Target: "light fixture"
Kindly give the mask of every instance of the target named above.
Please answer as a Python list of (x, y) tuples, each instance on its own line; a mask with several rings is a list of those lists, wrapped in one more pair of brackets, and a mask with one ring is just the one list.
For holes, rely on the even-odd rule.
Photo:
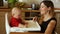
[(19, 2), (23, 2), (23, 0), (19, 0)]

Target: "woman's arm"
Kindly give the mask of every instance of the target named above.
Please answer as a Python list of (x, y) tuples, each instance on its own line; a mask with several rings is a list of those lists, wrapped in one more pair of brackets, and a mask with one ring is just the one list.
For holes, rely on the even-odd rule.
[(44, 34), (52, 34), (52, 32), (55, 26), (56, 22), (55, 20), (51, 20), (47, 27), (47, 28)]
[(36, 15), (33, 19), (33, 21), (38, 21), (38, 17)]

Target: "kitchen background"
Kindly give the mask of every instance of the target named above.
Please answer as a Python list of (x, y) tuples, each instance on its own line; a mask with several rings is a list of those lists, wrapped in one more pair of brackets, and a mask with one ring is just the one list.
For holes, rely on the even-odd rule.
[[(6, 31), (5, 31), (5, 14), (7, 11), (9, 13), (11, 12), (11, 8), (15, 6), (19, 6), (21, 9), (25, 9), (23, 11), (27, 11), (22, 13), (23, 18), (30, 18), (31, 19), (32, 18), (32, 15), (31, 15), (32, 13), (31, 12), (28, 12), (29, 10), (34, 12), (35, 11), (36, 12), (37, 11), (37, 13), (39, 13), (39, 11), (37, 11), (38, 10), (38, 8), (36, 9), (33, 8), (35, 10), (32, 10), (32, 4), (34, 4), (37, 5), (39, 7), (40, 2), (44, 0), (17, 0), (15, 1), (15, 0), (0, 0), (0, 34), (6, 34)], [(56, 18), (57, 18), (57, 27), (56, 27), (56, 30), (58, 34), (60, 34), (60, 0), (50, 0), (53, 1), (55, 8), (57, 9), (55, 11), (56, 12)], [(27, 15), (28, 13), (30, 16)], [(16, 5), (15, 2), (17, 2)], [(35, 13), (36, 14), (36, 13)], [(26, 15), (27, 15), (27, 16)]]

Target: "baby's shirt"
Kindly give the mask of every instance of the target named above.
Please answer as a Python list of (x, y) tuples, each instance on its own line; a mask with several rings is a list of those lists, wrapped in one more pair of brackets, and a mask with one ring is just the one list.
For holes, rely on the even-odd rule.
[(22, 21), (20, 18), (18, 19), (17, 19), (13, 17), (12, 17), (10, 21), (10, 26), (13, 27), (18, 27), (19, 24), (23, 22)]

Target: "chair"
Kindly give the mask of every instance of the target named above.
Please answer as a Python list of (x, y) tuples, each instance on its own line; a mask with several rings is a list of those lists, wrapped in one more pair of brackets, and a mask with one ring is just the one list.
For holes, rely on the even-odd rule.
[(58, 34), (56, 31), (55, 34)]
[(37, 27), (38, 28), (24, 28), (14, 27), (10, 27), (8, 19), (8, 13), (6, 13), (5, 16), (5, 24), (6, 30), (6, 34), (9, 34), (11, 32), (22, 32), (33, 31), (41, 31), (41, 28), (37, 22), (36, 21)]

